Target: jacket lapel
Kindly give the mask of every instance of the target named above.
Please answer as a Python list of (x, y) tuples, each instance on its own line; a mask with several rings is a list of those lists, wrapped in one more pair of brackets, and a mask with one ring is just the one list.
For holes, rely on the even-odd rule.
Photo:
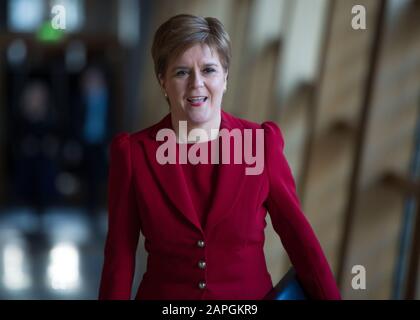
[[(179, 211), (192, 225), (203, 233), (209, 234), (218, 223), (228, 216), (240, 193), (243, 185), (245, 174), (245, 164), (233, 164), (233, 143), (230, 147), (231, 155), (231, 164), (222, 164), (221, 159), (217, 173), (215, 189), (207, 218), (206, 224), (204, 228), (202, 227), (195, 210), (181, 166), (178, 164), (170, 164), (162, 165), (157, 162), (156, 157), (157, 148), (164, 142), (156, 141), (156, 135), (159, 130), (165, 128), (173, 129), (171, 122), (171, 115), (167, 114), (161, 121), (151, 128), (149, 139), (143, 139), (145, 153), (156, 180), (170, 200)], [(242, 129), (240, 122), (236, 121), (222, 110), (220, 129), (226, 129), (230, 130), (236, 128)], [(219, 150), (222, 150), (220, 140), (219, 142)]]
[[(220, 157), (218, 172), (216, 180), (215, 190), (211, 205), (207, 217), (205, 228), (206, 235), (209, 235), (216, 226), (219, 223), (229, 216), (231, 209), (237, 201), (242, 189), (245, 176), (245, 164), (234, 164), (233, 161), (234, 150), (232, 142), (230, 148), (230, 164), (223, 164)], [(230, 130), (238, 128), (242, 131), (243, 127), (241, 123), (222, 110), (220, 130), (225, 129)], [(221, 140), (219, 142), (219, 150), (222, 150)]]
[(158, 185), (163, 189), (163, 193), (167, 195), (169, 199), (184, 217), (195, 227), (202, 232), (201, 226), (193, 204), (189, 194), (188, 187), (186, 183), (182, 169), (179, 164), (170, 164), (162, 165), (157, 162), (156, 157), (156, 153), (159, 147), (163, 142), (156, 140), (156, 135), (159, 130), (165, 128), (172, 129), (170, 113), (159, 122), (159, 123), (152, 127), (150, 132), (149, 139), (144, 139), (144, 149), (153, 174), (155, 177)]

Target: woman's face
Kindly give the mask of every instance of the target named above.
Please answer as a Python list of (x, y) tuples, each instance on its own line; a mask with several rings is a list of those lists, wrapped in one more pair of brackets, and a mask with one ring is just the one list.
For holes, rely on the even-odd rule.
[(166, 71), (163, 77), (160, 77), (160, 84), (167, 95), (170, 103), (171, 113), (176, 120), (186, 120), (190, 123), (200, 126), (218, 118), (220, 114), (221, 104), (224, 91), (226, 88), (227, 75), (222, 66), (216, 49), (211, 50), (209, 46), (197, 44), (188, 49), (175, 59), (170, 60)]

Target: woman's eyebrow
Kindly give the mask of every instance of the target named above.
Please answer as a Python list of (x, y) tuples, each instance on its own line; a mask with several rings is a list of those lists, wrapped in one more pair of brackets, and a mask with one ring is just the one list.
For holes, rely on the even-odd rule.
[(176, 66), (172, 68), (172, 70), (181, 69), (188, 69), (189, 67), (188, 66), (184, 66), (180, 65), (181, 66)]
[[(171, 69), (173, 71), (180, 69), (189, 69), (189, 67), (188, 66), (178, 65), (180, 66), (176, 66)], [(219, 65), (216, 63), (207, 63), (202, 66), (206, 67), (216, 67)]]
[(216, 67), (219, 65), (215, 63), (207, 63), (203, 65), (206, 67)]

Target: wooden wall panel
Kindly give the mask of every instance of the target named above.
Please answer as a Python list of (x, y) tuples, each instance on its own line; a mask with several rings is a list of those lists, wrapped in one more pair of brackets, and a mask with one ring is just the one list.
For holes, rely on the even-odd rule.
[[(305, 191), (304, 209), (318, 236), (332, 268), (336, 270), (338, 262), (336, 256), (340, 240), (344, 209), (348, 198), (348, 188), (351, 175), (355, 136), (355, 130), (364, 92), (363, 87), (367, 73), (368, 61), (375, 24), (375, 18), (379, 1), (370, 0), (362, 1), (345, 1), (339, 0), (334, 2), (333, 18), (330, 37), (327, 47), (327, 58), (322, 85), (319, 89), (319, 99), (314, 146)], [(361, 4), (367, 7), (367, 30), (357, 32), (351, 28), (351, 7), (357, 4)]]
[(353, 264), (361, 264), (365, 266), (368, 274), (368, 290), (364, 292), (355, 292), (347, 287), (345, 295), (350, 298), (357, 298), (361, 296), (372, 299), (388, 299), (392, 297), (392, 289), (394, 270), (398, 256), (399, 235), (403, 213), (404, 195), (402, 190), (385, 186), (382, 177), (389, 172), (403, 176), (407, 176), (413, 149), (415, 127), (418, 114), (420, 87), (420, 39), (418, 35), (418, 21), (420, 21), (420, 6), (412, 5), (405, 13), (400, 16), (398, 21), (388, 21), (389, 26), (392, 22), (393, 27), (384, 30), (385, 35), (381, 58), (377, 76), (377, 82), (374, 88), (374, 98), (371, 108), (371, 114), (366, 138), (364, 155), (361, 168), (362, 172), (359, 187), (350, 250), (350, 255), (345, 269), (349, 270)]

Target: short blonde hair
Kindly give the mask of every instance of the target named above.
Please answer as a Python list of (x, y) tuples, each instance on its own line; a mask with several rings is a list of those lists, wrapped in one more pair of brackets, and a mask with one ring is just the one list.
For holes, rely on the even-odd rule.
[(187, 14), (180, 14), (170, 18), (158, 28), (154, 36), (153, 43), (151, 51), (154, 63), (154, 68), (156, 76), (159, 80), (159, 75), (164, 75), (170, 59), (175, 58), (194, 45), (199, 44), (204, 44), (208, 45), (210, 49), (216, 49), (222, 66), (226, 73), (229, 68), (231, 56), (231, 47), (230, 38), (223, 25), (218, 19), (210, 17), (204, 17)]

